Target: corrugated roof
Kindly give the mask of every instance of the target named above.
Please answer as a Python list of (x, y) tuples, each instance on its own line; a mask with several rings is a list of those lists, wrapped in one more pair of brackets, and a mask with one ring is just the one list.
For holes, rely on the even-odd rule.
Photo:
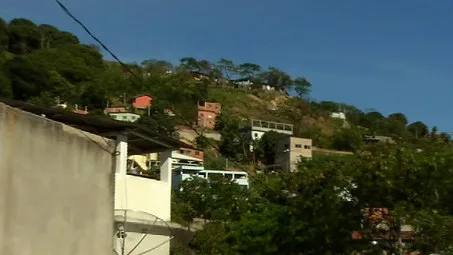
[(167, 136), (158, 133), (145, 127), (135, 123), (117, 121), (107, 116), (82, 115), (56, 108), (51, 108), (20, 101), (5, 99), (0, 99), (0, 102), (4, 103), (12, 107), (38, 115), (43, 115), (47, 118), (103, 137), (114, 139), (119, 134), (127, 134), (128, 138), (129, 150), (133, 153), (139, 154), (156, 152), (183, 147), (194, 149), (197, 148)]

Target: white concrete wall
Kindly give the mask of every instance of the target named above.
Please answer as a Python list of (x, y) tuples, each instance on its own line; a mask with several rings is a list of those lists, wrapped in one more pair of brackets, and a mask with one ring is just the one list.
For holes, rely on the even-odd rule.
[(128, 209), (134, 211), (146, 212), (156, 216), (166, 221), (170, 221), (171, 212), (170, 208), (171, 202), (171, 185), (165, 182), (131, 175), (121, 176), (121, 174), (116, 174), (115, 189), (115, 209)]
[[(116, 159), (119, 169), (115, 175), (115, 221), (119, 224), (125, 225), (125, 229), (128, 235), (126, 239), (128, 249), (133, 249), (137, 241), (146, 236), (131, 254), (132, 255), (153, 249), (149, 254), (169, 255), (170, 251), (170, 240), (172, 233), (166, 225), (171, 219), (171, 196), (172, 168), (171, 150), (160, 153), (161, 157), (161, 181), (143, 177), (127, 175), (125, 165), (121, 164), (127, 156), (127, 144), (124, 137), (119, 137), (116, 150), (120, 152)], [(121, 212), (121, 208), (128, 212), (123, 215), (123, 219), (118, 220), (117, 212)], [(120, 239), (114, 238), (114, 248), (118, 252)]]
[(114, 150), (112, 142), (102, 138), (42, 117), (18, 110), (0, 103), (0, 254), (5, 255), (85, 255), (89, 254), (104, 255), (112, 255), (113, 217), (113, 165), (112, 154)]

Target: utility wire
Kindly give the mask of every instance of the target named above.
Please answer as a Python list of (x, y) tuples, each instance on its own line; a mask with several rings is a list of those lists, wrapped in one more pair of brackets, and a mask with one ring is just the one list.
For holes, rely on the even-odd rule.
[[(93, 39), (101, 45), (103, 49), (104, 49), (128, 72), (138, 79), (138, 81), (142, 82), (141, 77), (131, 70), (131, 69), (128, 65), (124, 63), (99, 39), (78, 19), (77, 19), (65, 5), (58, 0), (55, 0), (64, 12), (82, 27)], [(171, 109), (175, 116), (182, 120), (185, 124), (197, 134), (197, 136), (204, 136), (197, 129), (193, 127), (192, 122), (188, 120), (173, 109)], [(250, 174), (250, 171), (245, 169), (238, 163), (234, 160), (228, 159), (238, 168), (246, 173)], [(215, 145), (208, 139), (206, 139), (207, 144), (214, 148), (217, 152), (221, 153), (219, 148)]]
[(103, 43), (77, 18), (69, 11), (65, 5), (58, 0), (55, 0), (56, 2), (66, 14), (70, 17), (82, 27), (96, 42), (100, 44), (102, 48), (108, 52), (121, 66), (126, 69), (134, 75), (137, 75), (129, 69), (127, 65), (118, 58), (107, 46)]

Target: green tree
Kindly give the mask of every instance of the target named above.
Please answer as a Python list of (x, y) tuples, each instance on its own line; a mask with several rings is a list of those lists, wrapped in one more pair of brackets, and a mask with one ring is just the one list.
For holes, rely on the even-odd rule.
[(175, 130), (176, 122), (174, 116), (169, 116), (165, 111), (165, 107), (161, 105), (155, 105), (149, 110), (149, 115), (145, 114), (138, 120), (138, 123), (143, 125), (150, 129), (162, 134), (172, 137), (175, 135), (176, 129)]
[(27, 100), (33, 97), (39, 96), (43, 92), (47, 90), (49, 85), (49, 76), (47, 72), (34, 64), (26, 58), (22, 57), (16, 57), (11, 60), (7, 61), (4, 65), (5, 74), (11, 82), (12, 93), (14, 99), (23, 100)]
[(355, 128), (343, 128), (336, 130), (336, 131), (333, 136), (332, 147), (337, 150), (346, 151), (355, 151), (360, 148), (361, 148), (362, 144), (362, 136), (360, 131)]
[(80, 43), (78, 38), (72, 34), (68, 32), (58, 30), (56, 27), (50, 25), (44, 24), (38, 26), (38, 30), (40, 34), (40, 48), (53, 48), (61, 46), (76, 44)]
[(421, 138), (425, 137), (429, 135), (429, 130), (427, 125), (420, 121), (416, 121), (408, 125), (407, 128), (408, 132), (414, 137), (417, 138)]
[(216, 118), (215, 129), (221, 134), (221, 139), (219, 147), (220, 151), (224, 156), (235, 159), (240, 161), (245, 160), (249, 158), (249, 141), (245, 137), (241, 135), (240, 128), (240, 123), (239, 119), (228, 114), (228, 113), (224, 111)]
[(12, 98), (13, 96), (12, 88), (11, 86), (11, 82), (7, 76), (2, 72), (0, 72), (0, 98)]
[(304, 77), (299, 77), (293, 80), (293, 88), (300, 98), (303, 98), (310, 94), (311, 88), (311, 83)]
[(201, 69), (199, 65), (199, 61), (193, 57), (184, 57), (180, 59), (180, 67), (188, 71), (194, 72), (196, 71), (201, 72)]
[(400, 113), (391, 113), (387, 118), (387, 134), (394, 136), (396, 136), (403, 137), (407, 135), (407, 131), (406, 127), (408, 122), (406, 117), (404, 114)]
[(164, 60), (148, 59), (150, 60), (146, 60), (142, 61), (141, 66), (142, 66), (149, 72), (164, 73), (169, 71), (173, 71), (174, 67), (173, 67), (172, 63), (169, 62)]
[(240, 64), (237, 68), (237, 71), (241, 78), (255, 78), (257, 75), (261, 70), (261, 66), (256, 64), (250, 63), (242, 63), (244, 64)]
[(267, 70), (259, 74), (259, 79), (263, 81), (265, 83), (280, 90), (287, 90), (292, 83), (292, 80), (290, 76), (286, 73), (279, 69), (275, 67), (269, 67)]
[(237, 68), (232, 60), (221, 58), (216, 64), (218, 69), (221, 70), (222, 73), (224, 77), (225, 77), (229, 80), (234, 76), (237, 74)]
[(259, 146), (254, 146), (254, 151), (257, 155), (257, 159), (266, 165), (271, 165), (275, 164), (275, 145), (277, 141), (283, 137), (283, 135), (279, 133), (272, 131), (268, 131), (270, 132), (267, 132), (259, 139), (257, 145)]
[(5, 50), (8, 48), (9, 42), (9, 38), (8, 34), (7, 25), (6, 21), (1, 18), (0, 19), (0, 54)]
[(197, 60), (198, 71), (206, 75), (211, 75), (213, 70), (213, 65), (207, 60), (199, 60), (198, 62)]
[(376, 134), (378, 135), (382, 135), (382, 132), (385, 132), (385, 129), (387, 122), (386, 118), (380, 113), (376, 111), (372, 111), (362, 115), (360, 119), (360, 125), (363, 127), (368, 128), (371, 132)]
[(22, 54), (29, 53), (35, 50), (40, 48), (41, 44), (41, 39), (40, 41), (41, 36), (38, 27), (34, 23), (29, 20), (25, 19), (14, 19), (9, 22), (8, 26), (9, 42), (9, 51), (16, 54)]

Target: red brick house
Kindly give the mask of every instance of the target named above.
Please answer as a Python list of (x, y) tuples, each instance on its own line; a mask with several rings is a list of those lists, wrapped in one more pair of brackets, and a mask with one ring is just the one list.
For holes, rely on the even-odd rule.
[(181, 153), (181, 154), (195, 158), (197, 158), (201, 160), (204, 160), (204, 152), (201, 150), (192, 149), (188, 148), (180, 148), (179, 153)]
[(198, 104), (198, 120), (197, 122), (199, 127), (203, 127), (207, 128), (212, 129), (215, 127), (215, 122), (217, 117), (221, 112), (221, 106), (219, 103), (209, 102), (200, 101)]
[(146, 109), (152, 105), (152, 96), (148, 94), (141, 94), (134, 97), (130, 100), (133, 107), (139, 109)]

